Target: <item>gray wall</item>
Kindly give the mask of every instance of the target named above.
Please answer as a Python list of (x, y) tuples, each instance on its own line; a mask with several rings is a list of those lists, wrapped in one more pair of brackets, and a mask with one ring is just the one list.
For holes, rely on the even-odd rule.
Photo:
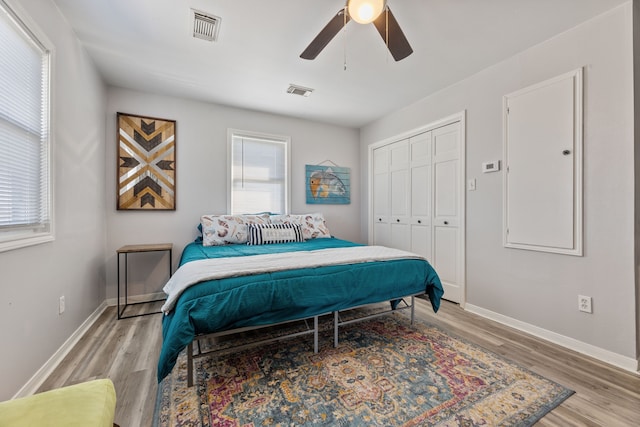
[[(104, 264), (106, 241), (105, 214), (105, 122), (106, 89), (95, 68), (57, 8), (49, 0), (30, 0), (18, 2), (55, 46), (52, 114), (53, 150), (55, 242), (0, 253), (0, 287), (2, 291), (2, 308), (0, 312), (0, 339), (3, 349), (0, 356), (0, 400), (9, 399), (30, 379), (105, 299), (105, 268)], [(66, 299), (66, 312), (58, 316), (58, 300), (63, 294)]]
[[(468, 304), (633, 359), (637, 359), (637, 292), (634, 250), (634, 131), (632, 29), (632, 8), (629, 2), (437, 93), (361, 128), (361, 147), (363, 191), (363, 237), (367, 232), (367, 149), (369, 145), (463, 110), (467, 112), (467, 179), (477, 178), (477, 191), (467, 193), (467, 262), (466, 295)], [(481, 174), (481, 163), (502, 158), (502, 95), (575, 69), (584, 66), (584, 257), (578, 257), (504, 248), (502, 244), (502, 173)], [(578, 294), (593, 296), (593, 314), (580, 313), (577, 308)]]
[[(640, 0), (633, 0), (633, 54), (634, 62), (633, 66), (634, 76), (634, 143), (635, 147), (640, 147), (640, 133), (638, 127), (640, 123), (640, 18)], [(635, 240), (635, 259), (636, 271), (640, 271), (640, 236), (640, 193), (637, 188), (640, 188), (640, 150), (636, 149), (634, 154), (635, 176), (634, 184), (635, 208), (635, 228), (634, 232)], [(636, 337), (637, 353), (640, 365), (640, 275), (636, 273), (636, 318), (637, 322)]]
[[(291, 213), (323, 212), (333, 236), (360, 242), (360, 169), (358, 130), (275, 115), (170, 97), (160, 96), (117, 88), (109, 88), (106, 119), (107, 126), (106, 185), (108, 244), (106, 269), (107, 275), (107, 298), (116, 298), (116, 250), (123, 245), (128, 244), (168, 242), (174, 244), (174, 270), (184, 246), (195, 238), (197, 225), (202, 214), (227, 213), (227, 129), (230, 128), (291, 136), (291, 164), (292, 170)], [(119, 112), (176, 120), (177, 191), (176, 212), (116, 211), (116, 116)], [(307, 205), (304, 194), (305, 164), (316, 164), (328, 159), (351, 170), (352, 182), (351, 205)], [(161, 289), (159, 284), (166, 280), (167, 261), (154, 254), (137, 254), (135, 263), (130, 257), (130, 289), (133, 294), (149, 294)]]

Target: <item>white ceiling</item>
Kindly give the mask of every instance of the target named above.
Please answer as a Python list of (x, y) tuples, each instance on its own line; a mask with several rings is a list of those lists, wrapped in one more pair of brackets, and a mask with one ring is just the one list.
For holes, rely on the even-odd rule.
[[(107, 83), (126, 88), (293, 116), (357, 128), (395, 110), (403, 107), (627, 1), (621, 0), (387, 0), (414, 51), (412, 55), (398, 63), (393, 60), (374, 26), (350, 22), (314, 61), (303, 60), (298, 56), (344, 4), (342, 0), (54, 0), (95, 62)], [(218, 41), (213, 43), (193, 38), (190, 7), (222, 18)], [(285, 93), (289, 83), (315, 88), (308, 98)]]

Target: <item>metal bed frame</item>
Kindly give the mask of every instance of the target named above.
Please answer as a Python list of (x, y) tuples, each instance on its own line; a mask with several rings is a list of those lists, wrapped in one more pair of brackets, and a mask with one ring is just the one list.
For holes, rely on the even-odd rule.
[[(205, 357), (212, 354), (218, 354), (232, 350), (236, 351), (284, 339), (311, 334), (314, 334), (314, 353), (318, 353), (318, 336), (319, 332), (318, 323), (318, 318), (331, 313), (327, 312), (315, 316), (287, 321), (271, 324), (238, 328), (213, 333), (197, 335), (191, 343), (187, 347), (187, 365), (188, 387), (193, 386), (193, 365), (195, 359)], [(256, 330), (291, 323), (300, 322), (304, 320), (306, 330), (266, 339), (252, 341), (246, 344), (231, 347), (222, 349), (203, 350), (200, 344), (200, 340), (208, 338), (218, 337)], [(313, 319), (313, 328), (309, 328), (308, 320)], [(194, 354), (194, 343), (196, 343), (197, 353)]]
[[(328, 312), (314, 316), (266, 325), (242, 327), (213, 333), (197, 335), (192, 342), (187, 345), (187, 382), (188, 387), (193, 386), (194, 380), (194, 361), (199, 358), (230, 351), (236, 351), (276, 341), (310, 334), (314, 334), (314, 353), (318, 353), (319, 349), (318, 334), (319, 336), (319, 325), (318, 318), (332, 313)], [(208, 338), (212, 338), (224, 336), (266, 328), (290, 323), (301, 322), (305, 322), (306, 330), (301, 331), (261, 340), (257, 340), (244, 344), (221, 349), (203, 350), (200, 344), (200, 340)], [(346, 325), (379, 317), (394, 312), (410, 309), (411, 326), (414, 324), (415, 312), (415, 297), (425, 294), (425, 292), (418, 293), (398, 298), (399, 302), (397, 308), (392, 308), (345, 321), (340, 320), (340, 313), (344, 313), (348, 311), (379, 303), (373, 303), (356, 306), (345, 309), (332, 312), (334, 319), (334, 347), (338, 347), (338, 341), (339, 327)], [(313, 319), (313, 328), (310, 328), (308, 321)], [(410, 304), (406, 303), (405, 297), (412, 299)], [(197, 351), (194, 355), (194, 343), (196, 344)]]
[[(415, 315), (415, 297), (426, 293), (423, 292), (419, 293), (399, 298), (399, 305), (403, 304), (402, 306), (398, 306), (390, 309), (348, 320), (342, 321), (340, 319), (340, 314), (355, 309), (365, 307), (372, 304), (366, 304), (349, 308), (341, 311), (334, 311), (334, 348), (338, 348), (338, 343), (339, 327), (346, 325), (371, 319), (383, 316), (390, 313), (410, 309), (410, 322), (413, 326)], [(404, 298), (411, 297), (411, 302), (409, 305)]]

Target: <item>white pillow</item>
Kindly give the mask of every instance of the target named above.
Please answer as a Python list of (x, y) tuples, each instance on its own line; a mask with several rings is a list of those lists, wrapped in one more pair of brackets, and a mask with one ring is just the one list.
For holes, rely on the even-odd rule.
[(248, 224), (248, 245), (256, 245), (282, 243), (299, 242), (304, 241), (300, 225), (296, 224)]
[(310, 213), (312, 214), (292, 215), (273, 215), (270, 219), (272, 224), (297, 224), (301, 226), (302, 233), (305, 240), (316, 238), (330, 238), (331, 236), (322, 213)]
[(247, 243), (247, 224), (269, 224), (269, 214), (262, 214), (260, 215), (202, 215), (201, 220), (203, 239), (203, 246), (213, 246), (229, 244), (243, 244)]

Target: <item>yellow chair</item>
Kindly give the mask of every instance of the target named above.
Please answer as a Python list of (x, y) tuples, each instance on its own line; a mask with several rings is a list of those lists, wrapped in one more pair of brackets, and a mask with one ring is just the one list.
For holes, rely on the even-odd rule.
[(99, 379), (32, 395), (0, 403), (0, 426), (21, 427), (110, 427), (114, 426), (114, 421), (116, 400), (115, 387), (110, 379)]

